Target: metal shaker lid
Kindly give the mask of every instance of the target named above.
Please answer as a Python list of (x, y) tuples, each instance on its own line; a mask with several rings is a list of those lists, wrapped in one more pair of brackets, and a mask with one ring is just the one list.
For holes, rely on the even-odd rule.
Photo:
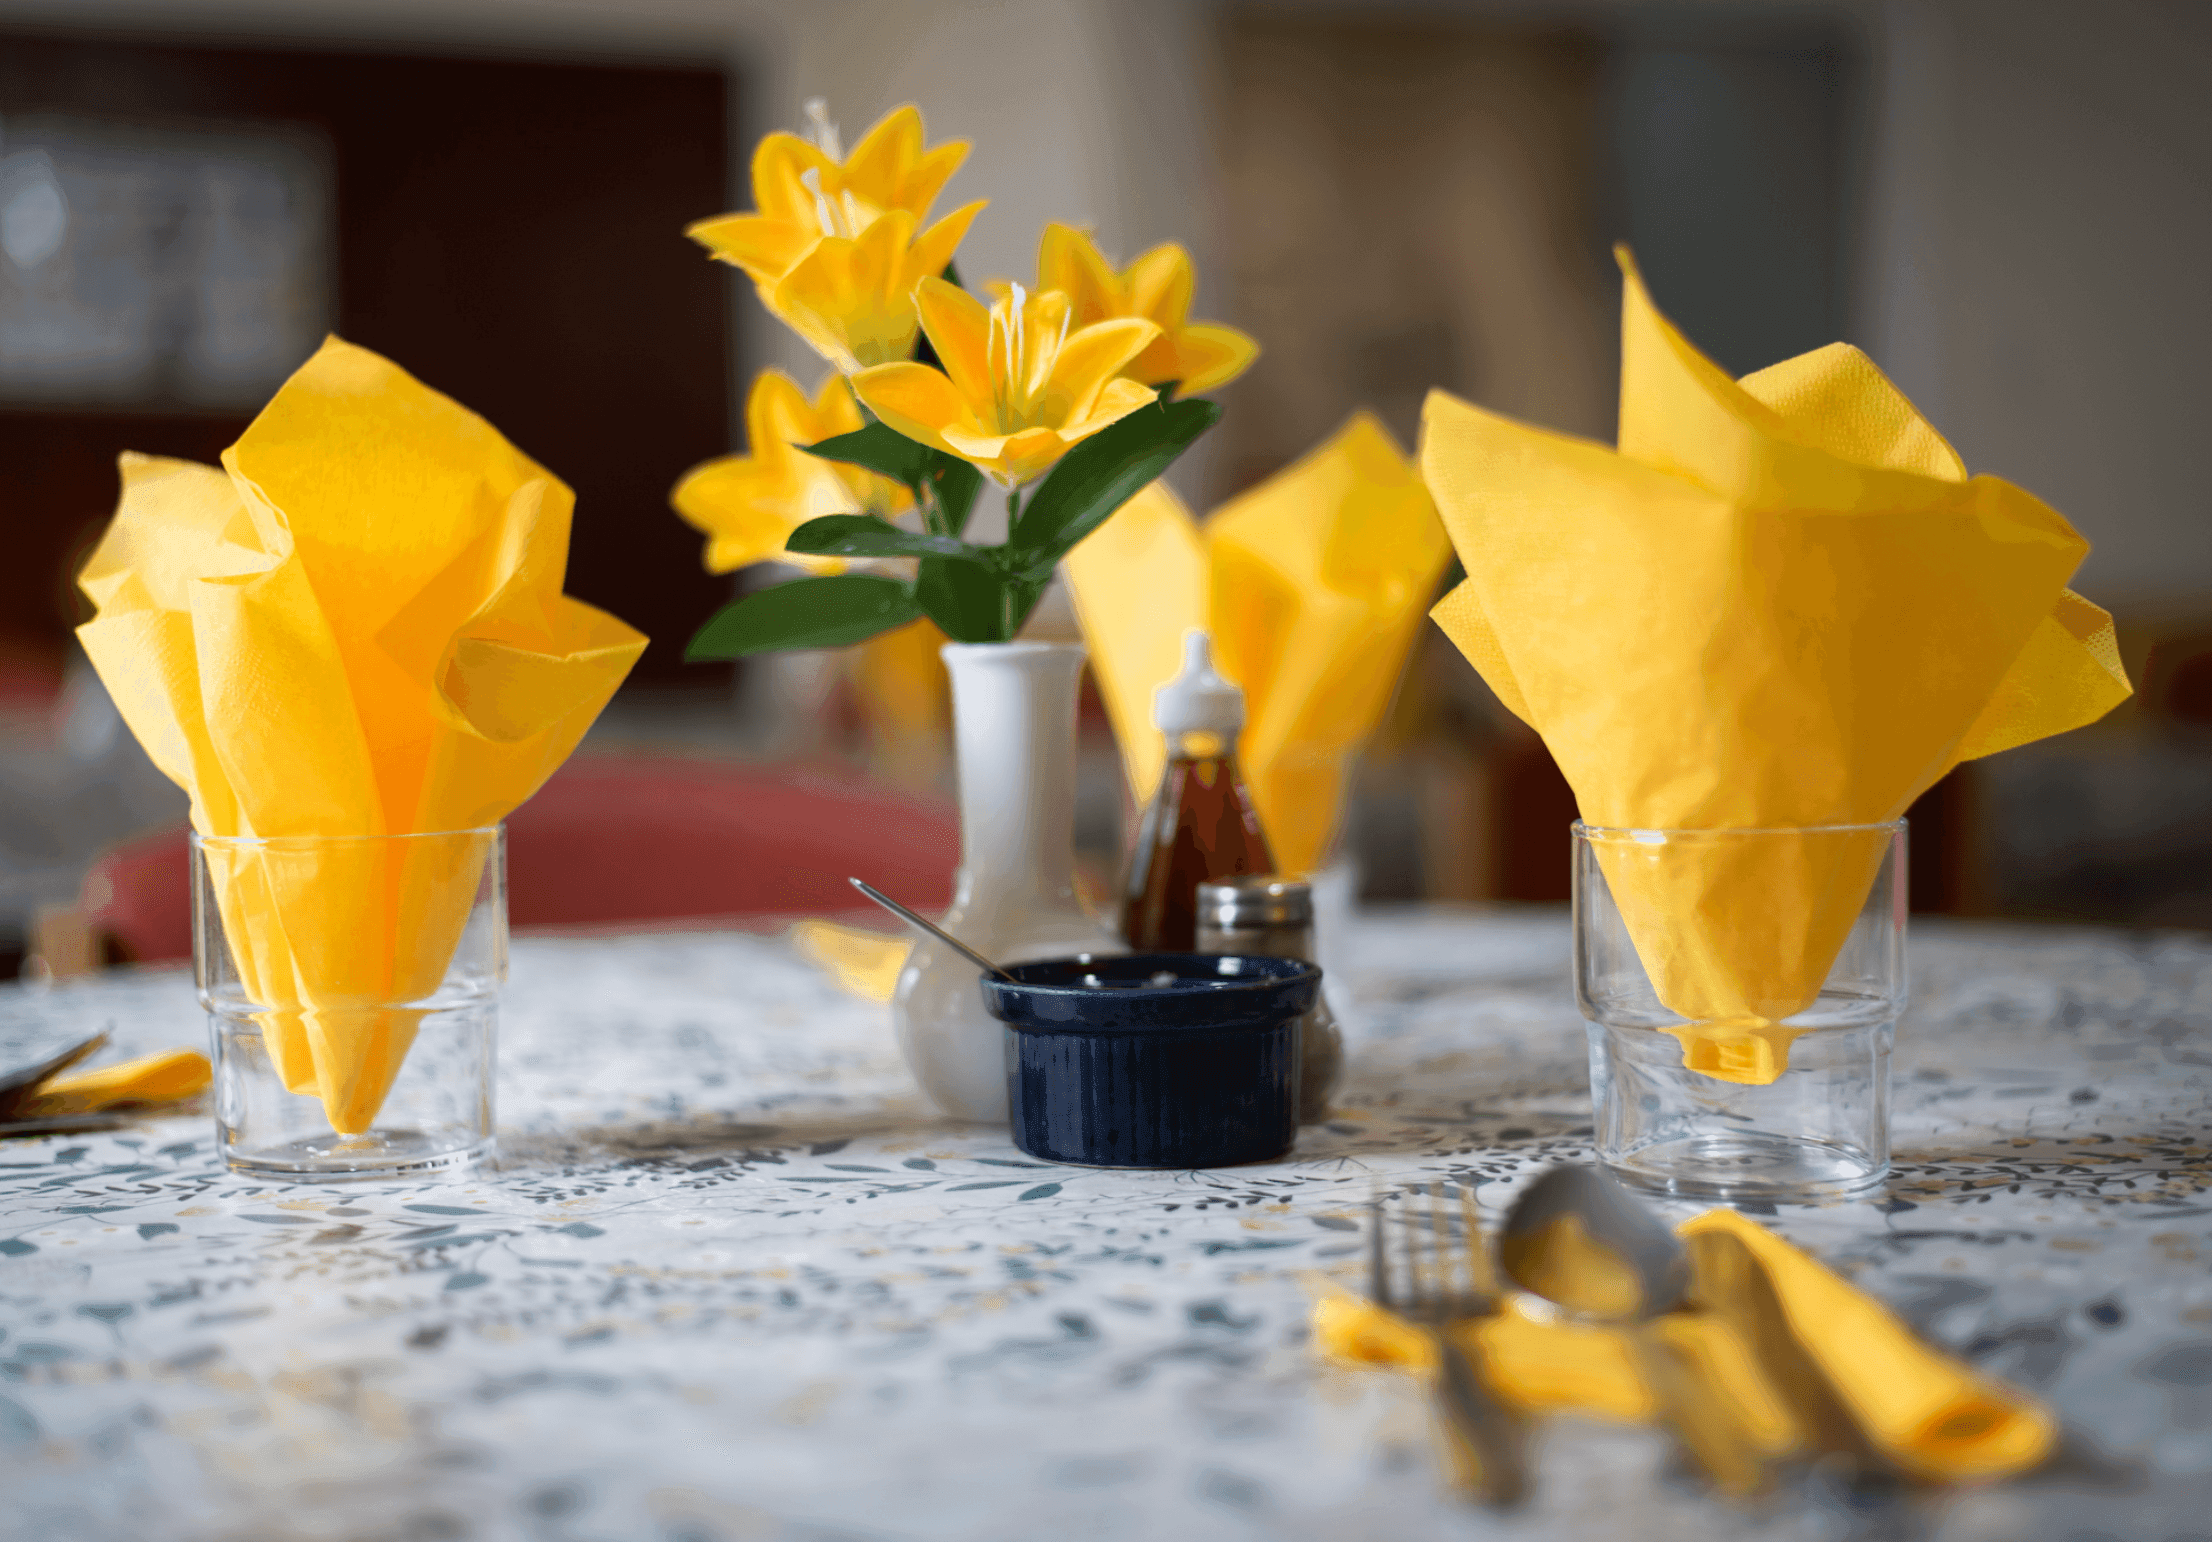
[(1199, 883), (1197, 890), (1198, 923), (1220, 930), (1312, 925), (1313, 917), (1311, 886), (1306, 880), (1271, 874), (1247, 874)]

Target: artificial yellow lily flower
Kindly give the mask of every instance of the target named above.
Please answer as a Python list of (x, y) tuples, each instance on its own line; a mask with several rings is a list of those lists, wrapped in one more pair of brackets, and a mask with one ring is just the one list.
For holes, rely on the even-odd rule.
[(982, 202), (960, 208), (916, 238), (913, 217), (902, 210), (886, 213), (853, 238), (824, 236), (762, 296), (766, 306), (844, 374), (912, 357), (920, 325), (913, 292), (918, 281), (942, 273)]
[(783, 560), (824, 576), (845, 570), (844, 559), (787, 552), (784, 547), (793, 529), (815, 517), (861, 511), (890, 517), (912, 506), (911, 494), (900, 483), (853, 465), (822, 460), (797, 447), (863, 428), (864, 418), (843, 376), (830, 375), (811, 404), (800, 386), (782, 371), (770, 369), (759, 374), (748, 397), (746, 413), (749, 454), (710, 460), (687, 473), (672, 492), (672, 504), (685, 520), (709, 535), (704, 561), (709, 572), (724, 573), (767, 559)]
[(1162, 334), (1122, 371), (1131, 379), (1154, 385), (1180, 381), (1180, 394), (1192, 395), (1221, 386), (1245, 371), (1258, 356), (1258, 343), (1248, 335), (1229, 326), (1187, 320), (1195, 289), (1195, 269), (1185, 248), (1170, 242), (1147, 251), (1118, 275), (1086, 231), (1054, 222), (1045, 227), (1038, 252), (1038, 285), (1041, 290), (1060, 290), (1070, 297), (1076, 327), (1116, 318), (1137, 317), (1156, 322)]
[(1026, 295), (1018, 285), (991, 308), (941, 278), (923, 278), (914, 290), (921, 323), (944, 366), (942, 371), (915, 362), (891, 363), (861, 371), (852, 381), (859, 398), (899, 433), (967, 460), (1011, 489), (1044, 473), (1073, 445), (1156, 398), (1156, 390), (1118, 375), (1161, 334), (1157, 324), (1132, 317), (1076, 327), (1068, 295), (1055, 291)]
[(922, 230), (929, 205), (968, 152), (964, 141), (924, 150), (921, 114), (911, 106), (895, 111), (871, 130), (849, 159), (840, 158), (836, 131), (817, 102), (809, 102), (817, 142), (786, 133), (770, 134), (756, 153), (753, 172), (757, 212), (705, 220), (686, 228), (689, 236), (753, 277), (764, 304), (842, 372), (910, 357), (919, 331), (911, 292), (918, 277), (943, 272), (983, 202), (970, 203)]
[(719, 216), (690, 225), (685, 233), (722, 259), (745, 270), (767, 292), (820, 237), (855, 237), (886, 212), (903, 209), (920, 226), (939, 191), (966, 158), (971, 145), (958, 140), (925, 150), (923, 119), (911, 103), (885, 116), (846, 157), (820, 98), (806, 104), (813, 140), (783, 131), (767, 135), (754, 154), (752, 176), (756, 213)]

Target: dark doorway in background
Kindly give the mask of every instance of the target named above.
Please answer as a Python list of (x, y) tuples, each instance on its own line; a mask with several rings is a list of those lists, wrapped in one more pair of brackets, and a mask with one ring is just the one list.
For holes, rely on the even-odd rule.
[[(732, 317), (726, 276), (681, 238), (683, 224), (724, 207), (729, 86), (721, 65), (623, 65), (137, 45), (62, 36), (0, 36), (0, 151), (25, 175), (84, 175), (85, 157), (35, 159), (11, 122), (73, 144), (108, 138), (149, 158), (169, 139), (251, 163), (256, 135), (279, 144), (295, 198), (321, 166), (328, 206), (300, 214), (327, 233), (326, 251), (261, 241), (259, 259), (209, 258), (186, 213), (140, 221), (138, 266), (158, 282), (178, 281), (180, 254), (234, 265), (146, 321), (148, 336), (111, 342), (147, 354), (145, 368), (86, 375), (77, 385), (51, 370), (12, 392), (0, 381), (0, 521), (14, 561), (0, 568), (0, 676), (58, 674), (75, 612), (73, 567), (113, 509), (115, 454), (126, 448), (212, 461), (249, 420), (260, 386), (239, 395), (259, 350), (311, 350), (302, 315), (384, 355), (481, 414), (577, 491), (568, 589), (652, 635), (633, 682), (726, 689), (728, 666), (684, 666), (681, 643), (728, 592), (700, 569), (697, 536), (669, 512), (667, 490), (686, 468), (727, 448)], [(25, 200), (0, 263), (0, 285), (57, 259), (56, 198), (41, 190)], [(224, 347), (177, 335), (193, 315), (264, 302), (290, 321)], [(133, 283), (128, 252), (84, 283)]]

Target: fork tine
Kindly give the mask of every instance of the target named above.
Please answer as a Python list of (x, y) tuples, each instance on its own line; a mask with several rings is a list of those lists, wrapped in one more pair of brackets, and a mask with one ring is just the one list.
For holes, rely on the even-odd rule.
[(1379, 1186), (1371, 1183), (1368, 1206), (1369, 1218), (1368, 1296), (1378, 1306), (1388, 1311), (1393, 1305), (1386, 1240), (1384, 1234), (1385, 1213)]
[(1414, 1222), (1414, 1214), (1410, 1193), (1401, 1193), (1399, 1197), (1398, 1224), (1402, 1251), (1409, 1279), (1409, 1313), (1419, 1320), (1427, 1321), (1434, 1309), (1433, 1294)]
[(1496, 1294), (1489, 1287), (1478, 1208), (1475, 1196), (1480, 1181), (1477, 1177), (1471, 1182), (1463, 1181), (1459, 1190), (1462, 1227), (1471, 1297), (1479, 1302)]
[(1448, 1314), (1455, 1295), (1454, 1269), (1445, 1223), (1441, 1180), (1432, 1180), (1428, 1187), (1428, 1214), (1430, 1230), (1430, 1248), (1434, 1259), (1439, 1316)]

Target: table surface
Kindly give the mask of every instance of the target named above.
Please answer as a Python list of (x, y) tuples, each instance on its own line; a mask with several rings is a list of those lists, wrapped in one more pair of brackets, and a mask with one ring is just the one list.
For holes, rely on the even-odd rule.
[[(1758, 1511), (1729, 1510), (1685, 1485), (1651, 1433), (1564, 1421), (1546, 1431), (1540, 1497), (1513, 1521), (1455, 1510), (1434, 1489), (1419, 1395), (1396, 1375), (1319, 1365), (1308, 1343), (1309, 1270), (1358, 1278), (1357, 1215), (1371, 1184), (1480, 1177), (1489, 1216), (1545, 1164), (1585, 1156), (1590, 1113), (1559, 912), (1369, 912), (1346, 936), (1350, 1065), (1337, 1114), (1280, 1164), (1213, 1172), (1113, 1172), (1039, 1165), (994, 1131), (935, 1121), (894, 1053), (885, 1007), (843, 996), (775, 939), (726, 933), (518, 941), (502, 1020), (500, 1162), (448, 1184), (283, 1187), (236, 1178), (218, 1164), (204, 1115), (98, 1135), (0, 1143), (0, 1536), (48, 1539), (659, 1539), (668, 1542), (1083, 1538), (1832, 1538), (2201, 1537), (2212, 1492), (2211, 937), (1917, 925), (1913, 1007), (1897, 1035), (1895, 1178), (1874, 1200), (1761, 1213), (1938, 1341), (2053, 1400), (2070, 1435), (2044, 1475), (1971, 1493), (1868, 1492), (1816, 1471)], [(182, 973), (137, 970), (41, 992), (0, 990), (0, 1033), (109, 1025), (130, 1051), (197, 1041), (199, 1016)]]

